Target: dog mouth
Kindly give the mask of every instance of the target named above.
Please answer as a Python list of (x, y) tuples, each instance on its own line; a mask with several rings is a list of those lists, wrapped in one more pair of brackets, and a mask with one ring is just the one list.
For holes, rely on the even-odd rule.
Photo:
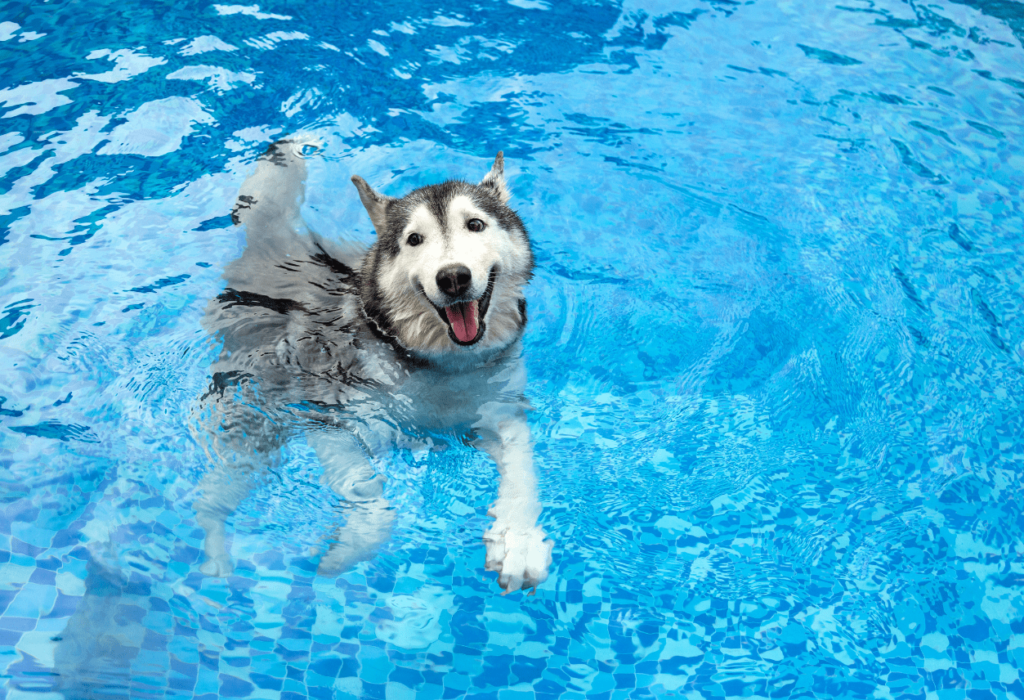
[(443, 307), (434, 305), (439, 315), (448, 327), (448, 335), (455, 344), (461, 346), (471, 346), (477, 343), (484, 335), (486, 328), (484, 318), (488, 309), (497, 275), (497, 267), (493, 267), (490, 273), (487, 287), (484, 293), (476, 300), (458, 301)]

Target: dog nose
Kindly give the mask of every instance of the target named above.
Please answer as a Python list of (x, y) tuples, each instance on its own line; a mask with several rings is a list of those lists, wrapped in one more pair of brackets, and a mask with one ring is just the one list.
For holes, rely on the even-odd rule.
[(450, 297), (457, 297), (466, 292), (469, 288), (472, 280), (471, 271), (466, 267), (462, 265), (449, 265), (438, 272), (436, 276), (436, 282), (439, 289), (445, 294)]

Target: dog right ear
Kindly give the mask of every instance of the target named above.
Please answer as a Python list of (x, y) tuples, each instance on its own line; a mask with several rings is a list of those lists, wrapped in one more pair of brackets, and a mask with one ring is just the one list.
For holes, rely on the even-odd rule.
[(376, 191), (362, 178), (357, 175), (351, 178), (359, 193), (360, 198), (371, 219), (378, 236), (386, 229), (386, 211), (387, 205), (392, 199)]
[(504, 178), (504, 167), (503, 152), (499, 151), (496, 157), (491, 169), (483, 179), (479, 185), (491, 188), (503, 204), (507, 204), (510, 199), (510, 193)]

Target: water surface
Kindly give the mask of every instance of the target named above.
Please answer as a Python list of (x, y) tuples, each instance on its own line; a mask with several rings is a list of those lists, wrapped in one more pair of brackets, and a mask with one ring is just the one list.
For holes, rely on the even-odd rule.
[[(1024, 298), (1021, 187), (1024, 177), (1024, 5), (993, 0), (793, 2), (458, 2), (229, 5), (149, 2), (9, 3), (0, 8), (0, 676), (7, 697), (366, 697), (661, 697), (1024, 698), (1024, 656)], [(224, 289), (220, 274), (243, 246), (227, 215), (241, 183), (272, 139), (301, 131), (320, 136), (326, 149), (311, 162), (305, 218), (323, 236), (369, 243), (373, 232), (348, 178), (357, 173), (391, 196), (448, 177), (479, 178), (503, 149), (515, 205), (533, 235), (537, 261), (525, 347), (545, 528), (556, 543), (551, 576), (534, 597), (500, 595), (480, 539), (497, 486), (493, 464), (469, 447), (396, 452), (386, 468), (398, 516), (393, 537), (376, 558), (337, 578), (317, 577), (314, 554), (338, 506), (304, 441), (290, 443), (281, 466), (232, 518), (235, 575), (223, 580), (200, 575), (202, 534), (192, 509), (208, 459), (188, 435), (189, 408), (206, 387), (217, 348), (199, 326), (207, 300)]]

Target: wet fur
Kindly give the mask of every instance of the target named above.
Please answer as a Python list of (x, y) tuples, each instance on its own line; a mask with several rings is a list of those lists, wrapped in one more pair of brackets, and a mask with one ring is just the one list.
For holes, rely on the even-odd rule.
[[(351, 243), (325, 240), (307, 229), (299, 213), (305, 182), (304, 139), (287, 139), (273, 144), (257, 163), (256, 171), (243, 185), (232, 214), (234, 223), (246, 226), (247, 250), (225, 270), (226, 290), (209, 304), (203, 326), (223, 344), (210, 388), (195, 407), (194, 434), (215, 466), (204, 479), (196, 518), (206, 532), (205, 574), (225, 575), (232, 570), (224, 523), (289, 438), (303, 433), (324, 465), (324, 482), (351, 505), (349, 519), (320, 563), (321, 573), (340, 571), (369, 556), (387, 537), (394, 516), (383, 496), (383, 477), (375, 473), (373, 461), (402, 440), (401, 429), (462, 430), (497, 462), (501, 477), (492, 528), (486, 533), (488, 569), (501, 572), (499, 581), (507, 591), (536, 585), (546, 579), (551, 546), (535, 522), (540, 513), (524, 399), (525, 380), (518, 343), (527, 319), (523, 289), (532, 275), (533, 259), (525, 226), (508, 204), (501, 153), (479, 186), (457, 180), (420, 188), (399, 199), (382, 196), (358, 176), (352, 179), (379, 235), (367, 251)], [(454, 343), (437, 308), (441, 294), (429, 271), (468, 254), (474, 277), (471, 292), (479, 296), (488, 271), (496, 271), (482, 338), (470, 347)], [(461, 212), (484, 218), (488, 237), (468, 233), (448, 218)], [(431, 245), (414, 251), (405, 242), (412, 226), (421, 226)]]

